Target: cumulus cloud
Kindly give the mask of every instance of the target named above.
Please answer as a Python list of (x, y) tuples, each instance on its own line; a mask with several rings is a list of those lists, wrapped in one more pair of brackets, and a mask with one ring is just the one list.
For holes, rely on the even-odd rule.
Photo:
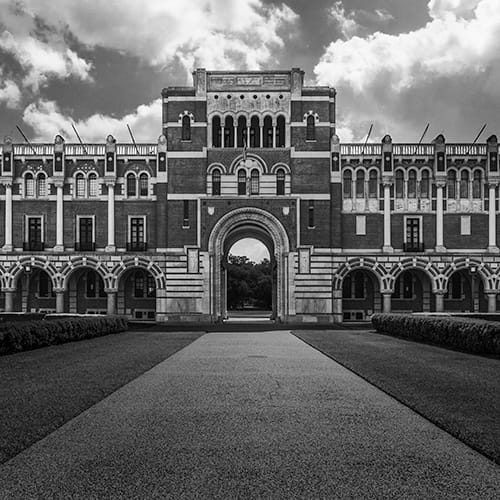
[(13, 80), (9, 79), (4, 79), (3, 74), (0, 67), (0, 81), (2, 82), (0, 86), (0, 103), (5, 103), (6, 107), (14, 109), (19, 105), (21, 98), (21, 92), (17, 84)]
[(338, 26), (339, 29), (343, 36), (347, 39), (351, 38), (354, 34), (356, 34), (360, 28), (360, 25), (356, 21), (353, 13), (346, 14), (342, 1), (339, 0), (334, 3), (330, 10), (330, 16)]
[(135, 111), (120, 118), (99, 114), (95, 114), (85, 119), (74, 122), (69, 115), (61, 110), (54, 101), (40, 100), (29, 105), (25, 110), (23, 116), (24, 122), (32, 128), (35, 134), (34, 141), (52, 142), (56, 134), (60, 134), (69, 142), (78, 142), (71, 125), (75, 123), (83, 142), (103, 142), (108, 135), (112, 134), (118, 141), (129, 142), (130, 138), (126, 125), (130, 126), (137, 141), (151, 142), (161, 134), (161, 99), (157, 99), (149, 104), (138, 106)]
[[(354, 132), (355, 137), (360, 135), (366, 121), (375, 120), (378, 132), (389, 126), (395, 135), (414, 131), (416, 123), (421, 124), (432, 119), (442, 127), (453, 125), (457, 130), (474, 127), (481, 121), (480, 114), (486, 115), (492, 111), (483, 105), (465, 116), (457, 116), (457, 108), (463, 110), (481, 102), (500, 98), (500, 88), (497, 84), (500, 71), (500, 13), (496, 0), (429, 0), (428, 9), (431, 20), (421, 28), (410, 32), (393, 35), (377, 32), (363, 37), (355, 36), (347, 40), (336, 40), (329, 45), (314, 70), (318, 84), (335, 85), (339, 90), (339, 97), (344, 104), (339, 108), (350, 109), (341, 118)], [(354, 116), (364, 125), (359, 128), (354, 122)], [(457, 122), (466, 122), (466, 117), (471, 121), (463, 125)]]

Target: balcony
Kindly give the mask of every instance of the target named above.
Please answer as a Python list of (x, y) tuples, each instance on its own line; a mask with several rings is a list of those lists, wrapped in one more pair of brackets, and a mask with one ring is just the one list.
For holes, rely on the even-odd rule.
[(406, 252), (423, 252), (424, 250), (424, 244), (421, 242), (413, 242), (409, 243), (403, 243), (403, 251)]
[(77, 251), (95, 251), (95, 243), (93, 242), (76, 242), (74, 247), (76, 252)]
[(129, 251), (142, 252), (147, 251), (147, 243), (145, 242), (128, 242), (126, 245), (126, 250)]
[(44, 242), (38, 241), (29, 241), (27, 242), (23, 242), (23, 251), (43, 251), (44, 249)]

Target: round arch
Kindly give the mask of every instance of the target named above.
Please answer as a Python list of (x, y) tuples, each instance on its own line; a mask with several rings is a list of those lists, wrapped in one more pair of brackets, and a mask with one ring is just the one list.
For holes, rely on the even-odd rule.
[(38, 256), (28, 257), (21, 258), (14, 264), (13, 264), (4, 277), (5, 288), (15, 288), (19, 277), (25, 272), (25, 267), (28, 266), (42, 270), (46, 272), (50, 278), (55, 289), (60, 288), (62, 284), (61, 281), (60, 276), (53, 264), (49, 261)]
[(430, 281), (433, 291), (441, 288), (441, 273), (435, 268), (431, 262), (420, 257), (415, 257), (413, 258), (407, 258), (400, 261), (392, 267), (389, 273), (394, 282), (404, 271), (415, 270), (422, 271)]
[(110, 288), (117, 289), (119, 281), (126, 272), (135, 269), (142, 269), (149, 272), (154, 277), (156, 289), (164, 289), (166, 286), (166, 282), (164, 274), (158, 266), (157, 264), (143, 257), (132, 257), (123, 260), (112, 269), (110, 279)]
[[(248, 162), (248, 160), (253, 160), (258, 165), (252, 165), (252, 168), (258, 168), (261, 174), (267, 173), (268, 169), (266, 164), (264, 160), (259, 156), (253, 153), (247, 153), (246, 157)], [(243, 159), (243, 155), (238, 155), (233, 161), (230, 166), (228, 170), (229, 173), (235, 173), (236, 169), (240, 167), (246, 167), (242, 165)]]
[(467, 258), (461, 258), (450, 263), (445, 269), (443, 274), (447, 282), (454, 272), (464, 270), (471, 272), (477, 272), (483, 284), (485, 289), (495, 290), (497, 285), (497, 276), (490, 271), (492, 270), (479, 260)]
[(67, 289), (69, 281), (73, 274), (79, 270), (90, 269), (94, 270), (103, 280), (106, 287), (109, 276), (104, 266), (98, 259), (91, 257), (77, 256), (79, 257), (72, 258), (61, 270), (61, 276), (63, 288)]
[(333, 290), (342, 290), (342, 284), (345, 277), (351, 272), (355, 270), (363, 270), (371, 272), (376, 278), (379, 286), (381, 290), (386, 288), (385, 272), (379, 263), (372, 259), (358, 258), (354, 258), (343, 264), (339, 267), (333, 278)]
[(289, 262), (289, 241), (287, 233), (283, 225), (276, 217), (262, 209), (251, 207), (237, 209), (223, 216), (215, 225), (209, 237), (208, 246), (210, 263), (211, 297), (210, 303), (211, 307), (210, 313), (214, 320), (221, 320), (225, 314), (225, 300), (222, 281), (223, 273), (223, 260), (231, 247), (235, 242), (244, 237), (255, 238), (263, 242), (270, 250), (271, 259), (275, 259), (276, 271), (276, 292), (275, 315), (279, 321), (286, 321), (287, 317), (295, 313), (294, 304), (289, 295), (289, 285), (292, 281), (291, 274), (293, 270)]

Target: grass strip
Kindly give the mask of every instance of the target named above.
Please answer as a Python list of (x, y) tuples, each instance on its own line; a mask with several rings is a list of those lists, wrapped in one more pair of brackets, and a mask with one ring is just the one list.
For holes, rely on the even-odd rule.
[(370, 382), (473, 448), (500, 464), (500, 360), (450, 350), (366, 331), (346, 331), (306, 331), (294, 332), (296, 336)]
[(202, 332), (165, 333), (155, 332), (126, 332), (119, 335), (113, 335), (59, 345), (0, 357), (0, 463), (3, 463), (124, 385), (200, 337)]

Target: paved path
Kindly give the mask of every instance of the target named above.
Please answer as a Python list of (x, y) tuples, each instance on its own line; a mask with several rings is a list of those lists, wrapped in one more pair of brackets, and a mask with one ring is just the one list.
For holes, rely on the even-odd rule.
[(288, 333), (209, 333), (100, 402), (0, 468), (0, 498), (384, 498), (500, 498), (500, 468), (405, 407)]

